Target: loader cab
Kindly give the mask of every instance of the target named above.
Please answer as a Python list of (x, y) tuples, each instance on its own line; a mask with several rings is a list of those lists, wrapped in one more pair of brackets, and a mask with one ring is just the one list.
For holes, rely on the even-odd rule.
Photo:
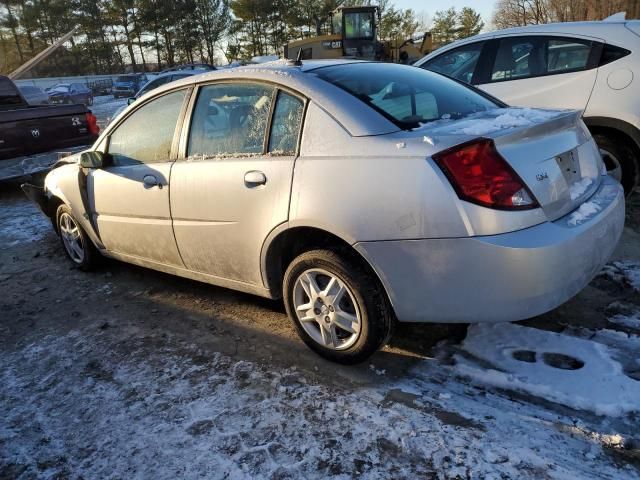
[(339, 7), (331, 13), (331, 31), (332, 35), (339, 35), (342, 40), (343, 56), (367, 59), (378, 59), (380, 55), (380, 49), (376, 40), (377, 36), (377, 24), (379, 20), (379, 10), (377, 6), (369, 7)]

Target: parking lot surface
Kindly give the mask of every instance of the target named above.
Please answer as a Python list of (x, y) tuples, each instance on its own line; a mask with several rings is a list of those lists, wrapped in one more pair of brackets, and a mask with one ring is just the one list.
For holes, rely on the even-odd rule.
[(530, 321), (504, 326), (401, 325), (391, 344), (362, 366), (343, 367), (325, 362), (303, 346), (287, 320), (282, 304), (108, 260), (95, 272), (85, 273), (73, 269), (47, 219), (23, 197), (16, 185), (3, 185), (0, 194), (0, 407), (0, 478), (436, 478), (440, 479), (493, 478), (640, 478), (640, 434), (637, 429), (640, 392), (640, 203), (638, 195), (629, 203), (625, 233), (612, 262), (582, 293), (562, 307)]

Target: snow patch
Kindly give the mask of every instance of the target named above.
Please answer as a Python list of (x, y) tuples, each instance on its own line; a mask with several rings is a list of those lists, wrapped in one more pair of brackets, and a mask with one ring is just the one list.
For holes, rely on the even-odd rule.
[(633, 261), (618, 261), (605, 265), (600, 275), (605, 276), (616, 282), (632, 288), (637, 291), (640, 291), (640, 263)]
[(567, 222), (569, 226), (576, 226), (581, 224), (587, 221), (600, 211), (603, 207), (596, 201), (590, 201), (584, 203), (575, 211), (571, 214)]
[(571, 200), (575, 200), (582, 196), (593, 182), (592, 178), (585, 177), (579, 181), (572, 184), (569, 189), (570, 193)]
[(565, 113), (561, 111), (555, 111), (527, 108), (521, 108), (509, 107), (511, 108), (493, 109), (472, 114), (462, 119), (453, 121), (443, 115), (442, 120), (430, 123), (423, 124), (422, 128), (432, 129), (442, 134), (480, 136), (520, 127), (528, 127), (545, 122)]
[(633, 314), (629, 315), (618, 314), (611, 317), (608, 320), (613, 323), (619, 325), (629, 328), (636, 329), (640, 330), (640, 310), (636, 310)]
[[(640, 411), (640, 383), (626, 376), (619, 362), (614, 360), (608, 347), (599, 343), (556, 333), (510, 324), (494, 325), (472, 325), (462, 346), (464, 351), (492, 365), (493, 369), (480, 368), (476, 363), (460, 355), (456, 356), (457, 361), (456, 370), (477, 380), (498, 387), (521, 391), (577, 409), (591, 411), (601, 415), (619, 416), (629, 412)], [(531, 358), (517, 360), (518, 352), (532, 352)], [(560, 368), (552, 362), (551, 358), (559, 358)], [(563, 359), (576, 359), (575, 363)]]

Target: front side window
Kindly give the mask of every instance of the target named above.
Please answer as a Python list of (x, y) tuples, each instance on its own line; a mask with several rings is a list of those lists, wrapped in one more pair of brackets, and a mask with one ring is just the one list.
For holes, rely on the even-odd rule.
[(299, 134), (302, 121), (304, 105), (303, 101), (296, 97), (281, 91), (278, 96), (271, 125), (271, 129), (269, 143), (269, 152), (275, 155), (295, 155), (297, 148)]
[(460, 47), (444, 53), (420, 66), (420, 67), (446, 75), (466, 83), (471, 83), (475, 69), (485, 42), (478, 42)]
[(191, 123), (188, 146), (188, 156), (206, 156), (249, 154), (259, 154), (263, 152), (265, 137), (274, 88), (263, 84), (241, 83), (224, 83), (204, 86), (200, 90)]
[(171, 148), (177, 124), (186, 93), (185, 89), (156, 98), (138, 109), (121, 123), (110, 136), (108, 151), (112, 158), (114, 165), (132, 165), (144, 163), (156, 163), (170, 160)]
[(351, 94), (371, 107), (403, 129), (417, 128), (420, 124), (444, 118), (458, 119), (477, 112), (495, 108), (499, 106), (481, 94), (467, 87), (435, 73), (423, 69), (394, 64), (380, 63), (353, 63), (348, 64), (317, 68), (311, 72)]
[(350, 39), (360, 39), (373, 38), (374, 13), (370, 12), (360, 12), (358, 13), (349, 13), (344, 15), (345, 38)]
[(544, 37), (519, 37), (500, 40), (491, 76), (492, 81), (512, 80), (554, 74), (559, 74), (580, 71), (590, 68), (589, 61), (593, 47), (593, 42), (579, 39)]

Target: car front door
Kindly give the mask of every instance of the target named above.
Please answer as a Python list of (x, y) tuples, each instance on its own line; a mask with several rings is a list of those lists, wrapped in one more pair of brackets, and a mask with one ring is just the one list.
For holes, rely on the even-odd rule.
[(182, 89), (153, 98), (142, 105), (111, 130), (102, 144), (108, 166), (90, 171), (87, 181), (87, 195), (94, 225), (101, 240), (107, 250), (113, 253), (150, 261), (165, 265), (183, 267), (172, 230), (169, 199), (170, 195), (170, 174), (177, 150), (178, 137), (177, 126), (183, 117), (190, 90)]
[(264, 240), (274, 228), (288, 220), (290, 192), (294, 164), (297, 154), (305, 100), (294, 94), (264, 83), (234, 82), (200, 86), (189, 127), (184, 129), (182, 144), (187, 157), (175, 163), (171, 177), (171, 205), (175, 235), (180, 253), (188, 269), (232, 282), (238, 282), (262, 288), (260, 257)]
[(585, 109), (596, 80), (598, 64), (602, 50), (602, 43), (589, 39), (562, 37), (547, 35), (529, 35), (498, 38), (492, 42), (494, 46), (493, 52), (482, 61), (492, 66), (477, 83), (478, 87), (510, 105), (528, 107)]

